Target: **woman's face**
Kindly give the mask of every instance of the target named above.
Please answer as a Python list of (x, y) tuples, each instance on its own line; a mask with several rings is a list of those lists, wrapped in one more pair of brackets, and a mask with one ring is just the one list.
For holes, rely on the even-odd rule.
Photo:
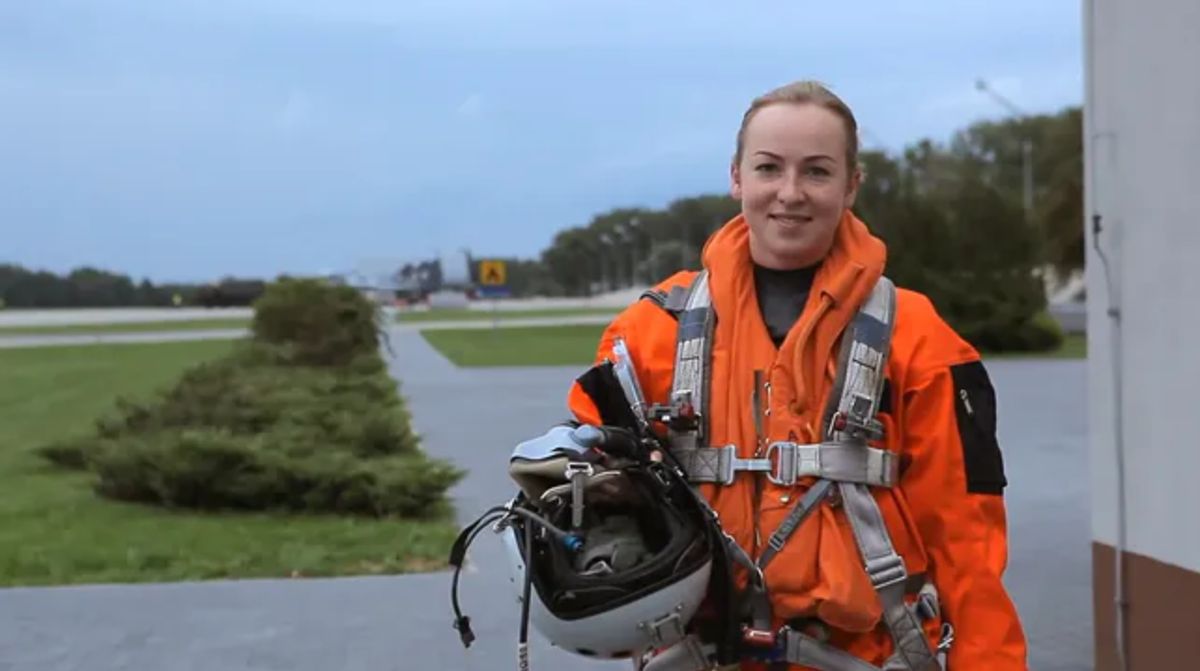
[(742, 157), (731, 169), (732, 196), (741, 201), (743, 214), (749, 226), (751, 255), (756, 264), (777, 269), (793, 269), (811, 266), (819, 262), (829, 250), (844, 210), (853, 205), (860, 177), (857, 167), (848, 165), (846, 129), (842, 120), (835, 112), (814, 104), (773, 103), (754, 112), (745, 130)]

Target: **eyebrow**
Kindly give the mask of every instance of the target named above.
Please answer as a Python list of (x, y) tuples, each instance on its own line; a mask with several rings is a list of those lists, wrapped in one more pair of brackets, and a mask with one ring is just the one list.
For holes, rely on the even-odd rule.
[[(782, 156), (776, 154), (765, 150), (758, 150), (754, 152), (755, 156), (760, 154), (773, 159), (780, 160), (784, 160)], [(820, 154), (805, 157), (804, 161), (811, 161), (823, 159), (830, 160), (836, 160), (831, 156)]]

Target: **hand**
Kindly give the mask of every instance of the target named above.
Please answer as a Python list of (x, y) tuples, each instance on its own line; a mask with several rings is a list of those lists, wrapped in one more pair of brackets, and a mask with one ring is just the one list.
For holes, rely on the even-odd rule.
[(640, 440), (632, 431), (619, 427), (584, 425), (574, 430), (574, 438), (578, 442), (612, 457), (662, 462), (663, 456), (655, 441)]

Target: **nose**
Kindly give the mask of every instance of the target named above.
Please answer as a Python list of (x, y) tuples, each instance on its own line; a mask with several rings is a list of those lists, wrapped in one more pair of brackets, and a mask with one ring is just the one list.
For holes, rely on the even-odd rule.
[(779, 186), (777, 193), (777, 198), (780, 203), (784, 205), (804, 202), (807, 198), (801, 173), (795, 171), (788, 171), (785, 175)]

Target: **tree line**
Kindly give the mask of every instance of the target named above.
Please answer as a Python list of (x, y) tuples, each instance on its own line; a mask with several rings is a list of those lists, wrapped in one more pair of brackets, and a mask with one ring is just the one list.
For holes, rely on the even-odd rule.
[(0, 308), (139, 307), (190, 306), (215, 307), (248, 306), (262, 294), (266, 283), (256, 279), (224, 278), (217, 282), (200, 284), (174, 283), (155, 284), (147, 279), (136, 281), (130, 276), (92, 267), (81, 267), (61, 275), (42, 270), (32, 270), (16, 264), (0, 264)]

